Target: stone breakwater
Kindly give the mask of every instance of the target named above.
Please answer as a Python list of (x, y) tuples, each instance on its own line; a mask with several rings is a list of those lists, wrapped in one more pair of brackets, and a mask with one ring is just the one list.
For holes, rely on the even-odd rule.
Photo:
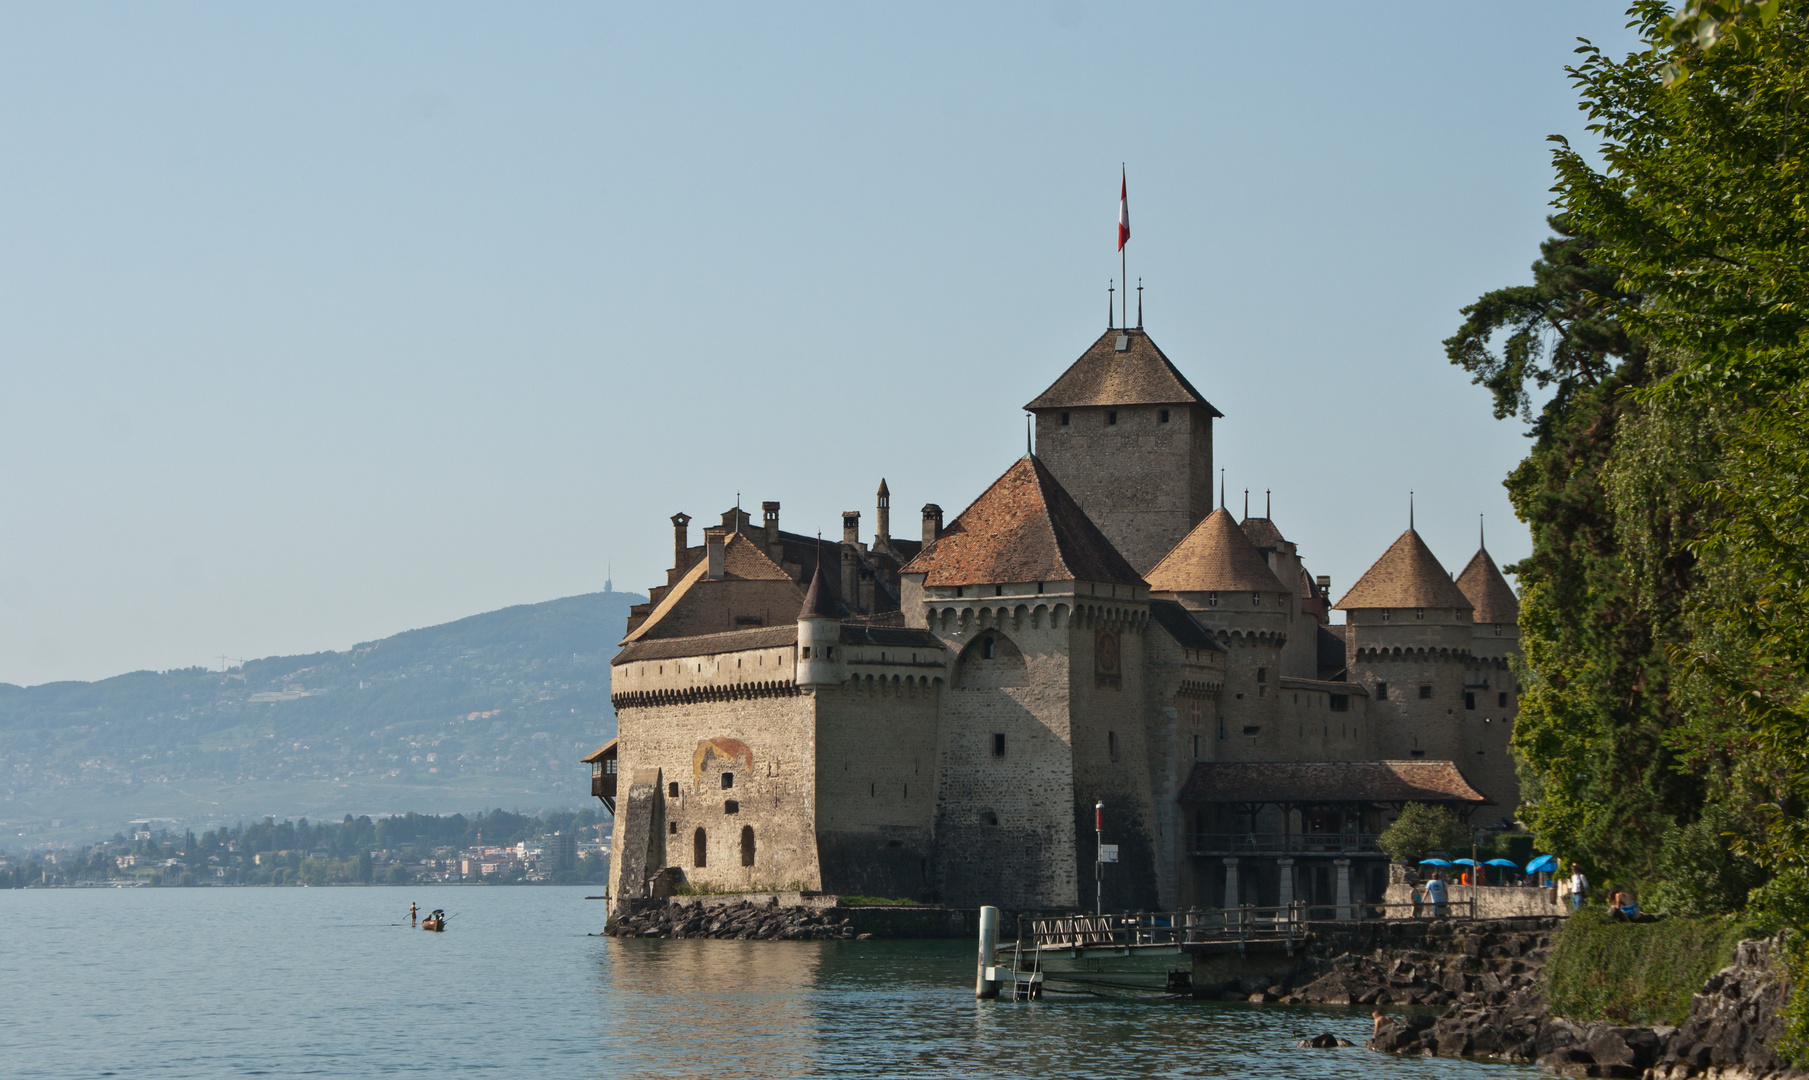
[(1388, 1024), (1368, 1044), (1373, 1050), (1406, 1055), (1479, 1057), (1538, 1064), (1562, 1076), (1643, 1078), (1649, 1080), (1809, 1080), (1809, 1073), (1790, 1068), (1773, 1049), (1782, 1033), (1781, 1007), (1790, 987), (1774, 957), (1775, 941), (1746, 941), (1738, 947), (1734, 963), (1711, 977), (1693, 999), (1687, 1021), (1680, 1027), (1637, 1027), (1600, 1022), (1580, 1023), (1550, 1015), (1539, 977), (1554, 942), (1551, 926), (1431, 923), (1418, 941), (1317, 956), (1289, 981), (1293, 988), (1275, 987), (1254, 999), (1338, 1005), (1443, 1007), (1441, 1012), (1415, 1011)]
[(660, 938), (708, 938), (746, 940), (795, 940), (800, 941), (866, 939), (873, 935), (856, 931), (853, 919), (839, 909), (795, 906), (787, 907), (743, 901), (715, 906), (696, 904), (651, 906), (610, 920), (604, 931), (605, 936)]

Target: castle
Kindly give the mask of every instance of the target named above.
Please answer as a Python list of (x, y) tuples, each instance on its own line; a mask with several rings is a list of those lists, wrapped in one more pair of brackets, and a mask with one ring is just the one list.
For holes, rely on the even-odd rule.
[(888, 487), (880, 482), (874, 536), (863, 542), (858, 511), (845, 513), (839, 546), (780, 529), (778, 502), (764, 502), (759, 524), (736, 506), (691, 546), (687, 515), (674, 515), (673, 568), (633, 612), (611, 675), (619, 737), (592, 755), (593, 791), (615, 811), (611, 887), (618, 902), (645, 896), (658, 880), (726, 890), (801, 889), (1024, 909), (1092, 906), (1098, 841), (1117, 847), (1100, 887), (1108, 910), (1295, 902), (1343, 906), (1381, 898), (1388, 867), (1375, 838), (1407, 801), (1445, 805), (1476, 825), (1511, 818), (1518, 792), (1508, 745), (1518, 701), (1508, 658), (1518, 650), (1518, 600), (1484, 549), (1454, 579), (1410, 527), (1334, 605), (1328, 577), (1314, 577), (1276, 523), (1213, 506), (1213, 422), (1221, 416), (1140, 327), (1108, 330), (1032, 402), (1037, 449), (1016, 462), (949, 524), (936, 504), (923, 507), (920, 539), (892, 537)]

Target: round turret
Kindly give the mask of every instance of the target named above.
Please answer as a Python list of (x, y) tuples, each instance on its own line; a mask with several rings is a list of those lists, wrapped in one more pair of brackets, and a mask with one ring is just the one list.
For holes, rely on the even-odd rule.
[(801, 687), (837, 686), (842, 681), (841, 660), (838, 650), (841, 622), (832, 600), (823, 582), (820, 558), (798, 617), (798, 651), (796, 665), (796, 684)]

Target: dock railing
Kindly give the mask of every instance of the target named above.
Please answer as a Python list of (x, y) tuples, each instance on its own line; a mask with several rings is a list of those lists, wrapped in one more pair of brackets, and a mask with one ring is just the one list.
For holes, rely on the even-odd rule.
[(1020, 919), (1018, 949), (1113, 948), (1258, 941), (1291, 941), (1306, 937), (1311, 924), (1448, 919), (1464, 921), (1477, 919), (1475, 898), (1444, 904), (1441, 911), (1429, 902), (1414, 903), (1356, 902), (1345, 904), (1310, 904), (1301, 900), (1285, 906), (1244, 905), (1239, 907), (1121, 914), (1040, 916)]

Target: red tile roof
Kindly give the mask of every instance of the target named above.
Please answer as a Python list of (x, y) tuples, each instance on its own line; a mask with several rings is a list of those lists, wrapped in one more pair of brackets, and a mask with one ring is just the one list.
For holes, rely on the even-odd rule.
[[(1197, 404), (1215, 417), (1223, 415), (1205, 400), (1141, 329), (1109, 329), (1047, 389), (1024, 408), (1030, 411), (1055, 408), (1147, 404)], [(1127, 347), (1122, 353), (1116, 348), (1119, 337), (1125, 338)]]
[(1178, 799), (1183, 803), (1340, 803), (1363, 802), (1396, 803), (1414, 802), (1492, 806), (1492, 802), (1473, 787), (1453, 762), (1446, 760), (1373, 760), (1332, 762), (1197, 762)]
[(1151, 589), (1167, 592), (1284, 592), (1288, 591), (1268, 566), (1265, 558), (1227, 510), (1221, 508), (1212, 512), (1189, 532), (1148, 574)]
[(1474, 609), (1473, 621), (1480, 624), (1517, 624), (1520, 603), (1486, 549), (1479, 549), (1456, 579), (1456, 584), (1469, 600)]
[(1413, 529), (1409, 529), (1367, 570), (1335, 606), (1341, 610), (1364, 609), (1438, 608), (1470, 609), (1471, 603)]
[(1092, 582), (1138, 586), (1146, 584), (1038, 458), (1029, 455), (1019, 460), (949, 525), (941, 536), (901, 570), (901, 574), (923, 573), (928, 586), (1082, 580)]

